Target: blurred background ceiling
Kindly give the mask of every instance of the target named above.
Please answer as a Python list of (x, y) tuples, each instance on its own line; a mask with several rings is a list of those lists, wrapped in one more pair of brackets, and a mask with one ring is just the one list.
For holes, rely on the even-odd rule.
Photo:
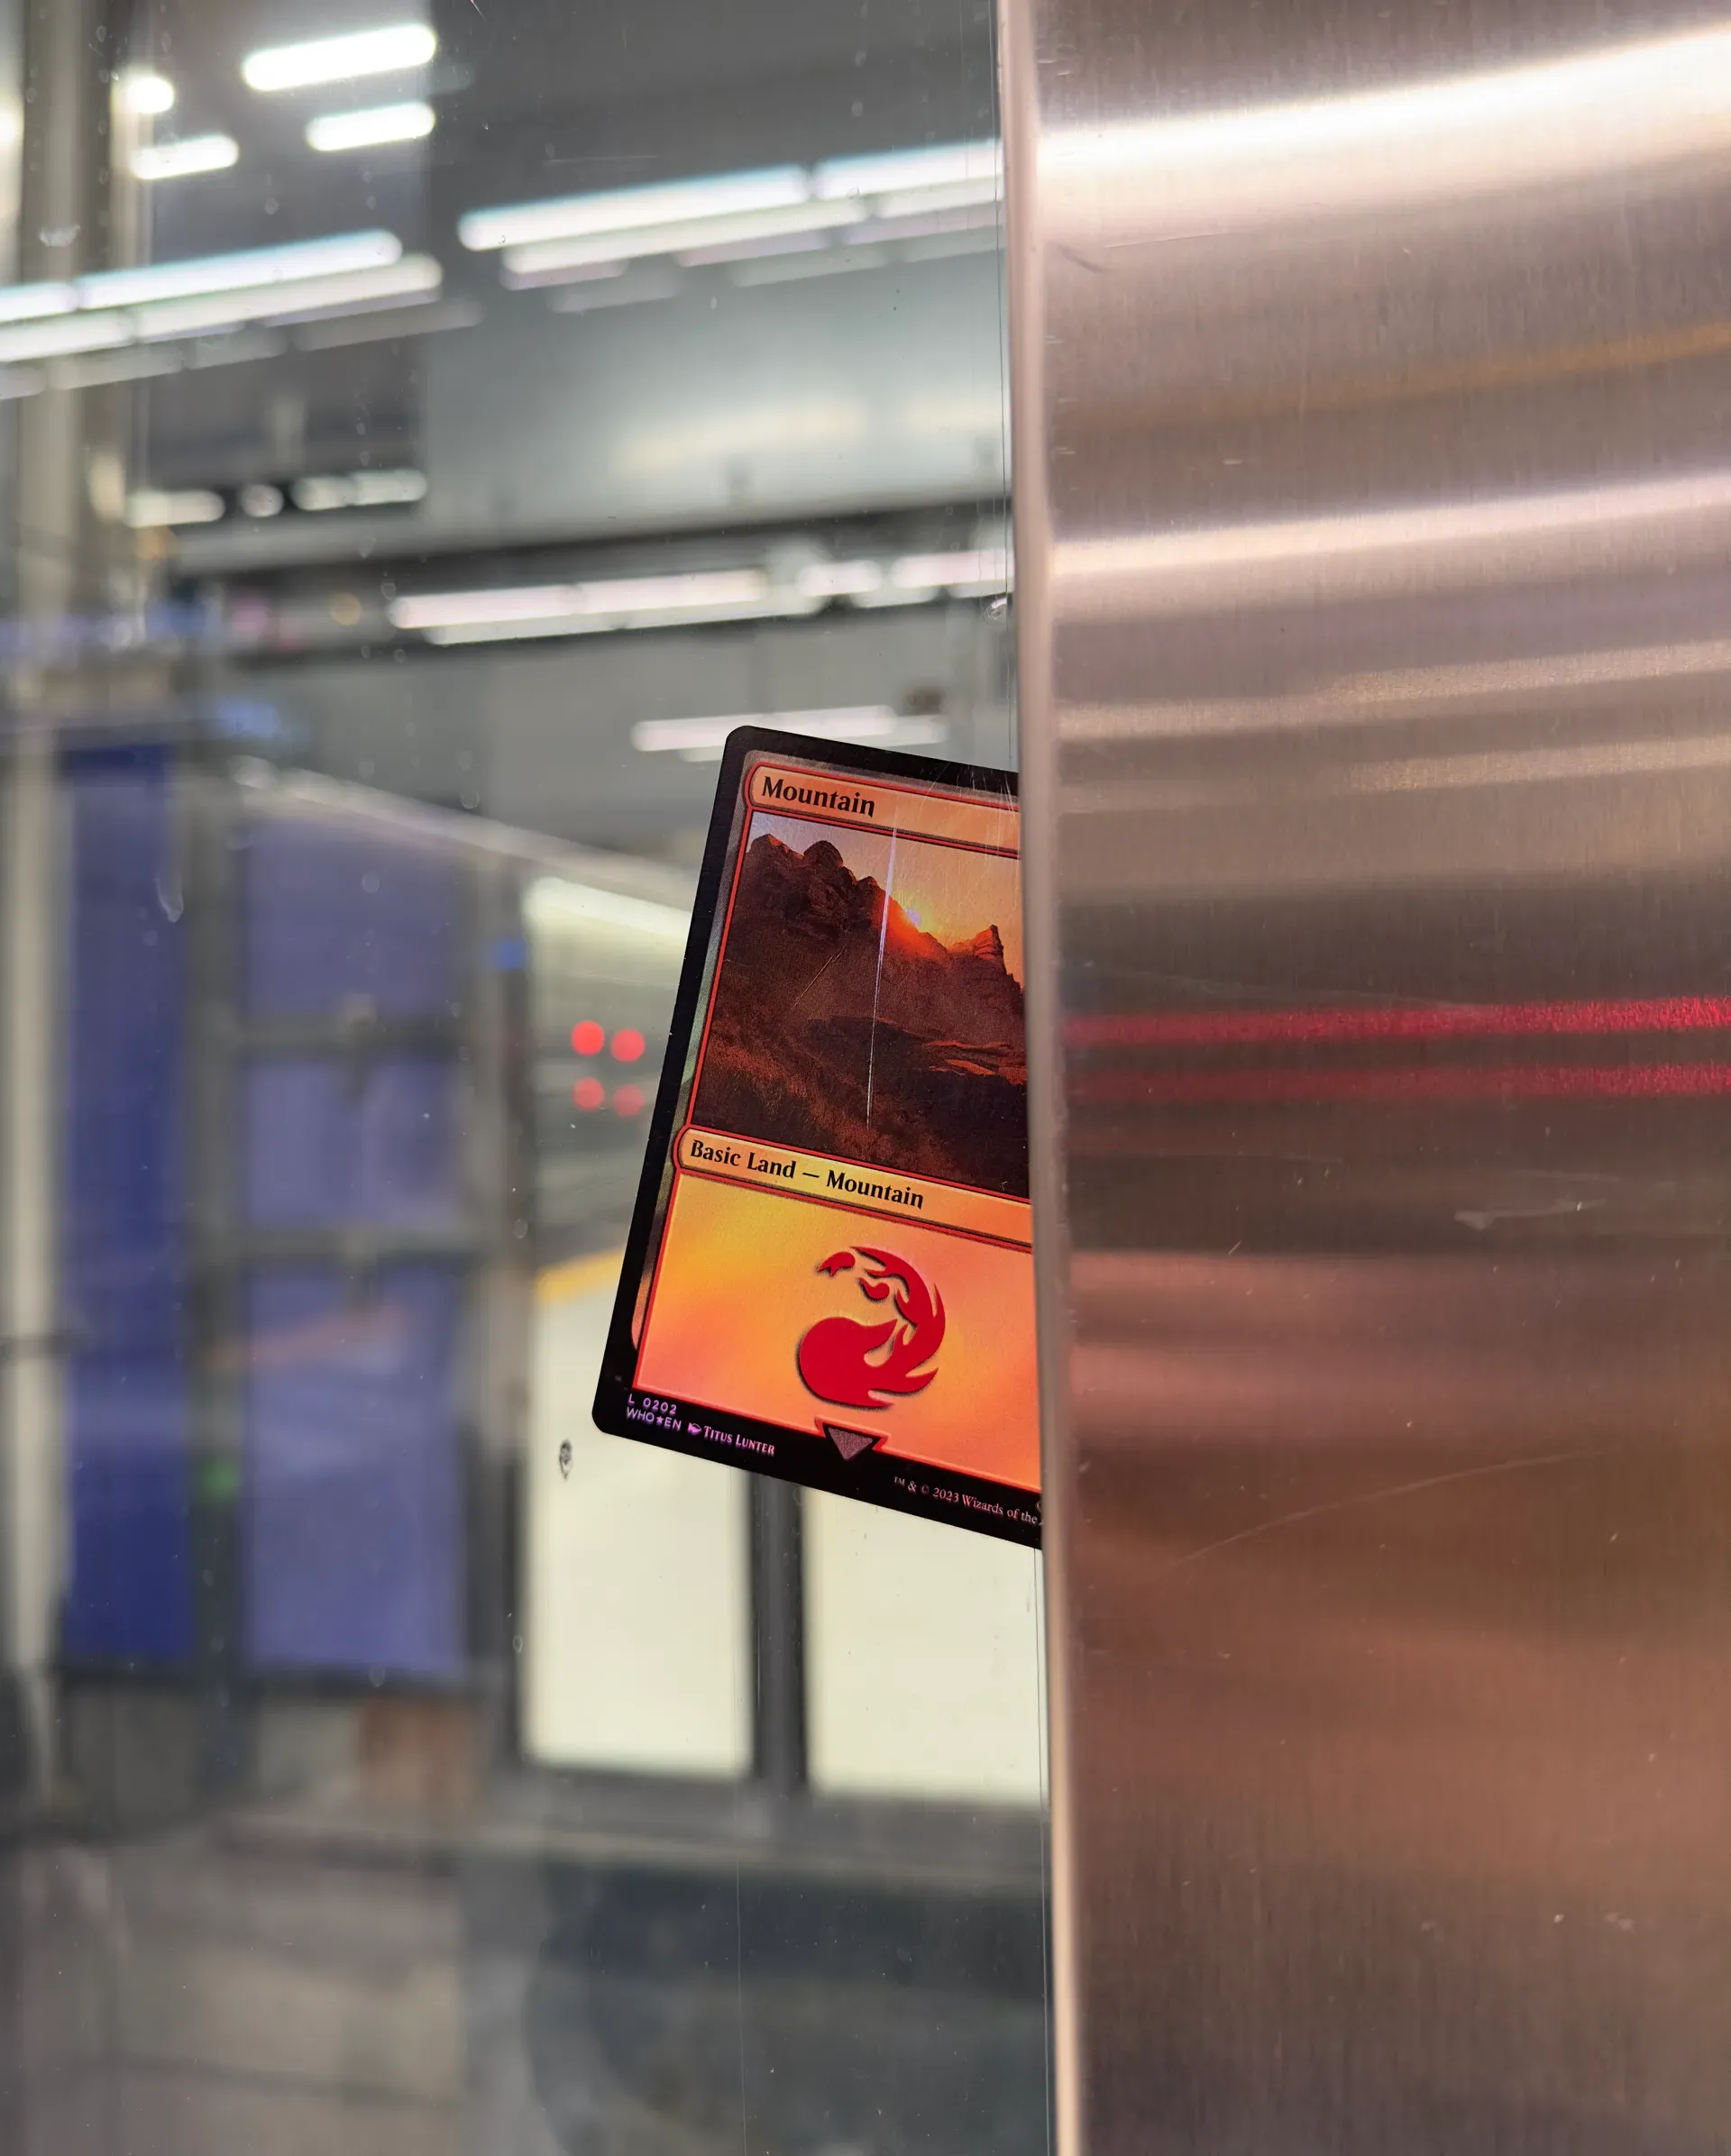
[(376, 259), (251, 309), (215, 302), (87, 351), (36, 324), (0, 334), (0, 381), (19, 396), (41, 380), (124, 383), (133, 403), (129, 517), (160, 565), (162, 601), (197, 628), (257, 745), (425, 798), (533, 822), (560, 836), (689, 858), (708, 796), (701, 752), (644, 750), (642, 722), (795, 713), (866, 713), (858, 737), (1008, 760), (1006, 429), (993, 31), (988, 0), (774, 0), (745, 14), (690, 0), (646, 0), (627, 11), (573, 9), (565, 1), (380, 0), (363, 13), (324, 0), (142, 0), (124, 41), (119, 159), (135, 163), (143, 260), (180, 265), (315, 242)]

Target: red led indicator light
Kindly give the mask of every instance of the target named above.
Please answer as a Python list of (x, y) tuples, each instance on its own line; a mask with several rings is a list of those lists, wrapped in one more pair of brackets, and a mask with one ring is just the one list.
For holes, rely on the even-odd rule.
[(594, 1056), (601, 1052), (606, 1041), (605, 1028), (595, 1020), (580, 1021), (573, 1027), (571, 1037), (572, 1049), (579, 1056)]
[(600, 1080), (593, 1077), (583, 1077), (573, 1085), (572, 1097), (573, 1104), (579, 1110), (592, 1111), (600, 1109), (605, 1100), (605, 1089)]
[(645, 1037), (638, 1030), (627, 1028), (615, 1034), (612, 1043), (612, 1055), (621, 1063), (635, 1063), (644, 1055), (646, 1048)]
[(621, 1117), (633, 1117), (642, 1112), (646, 1101), (640, 1088), (631, 1084), (623, 1084), (616, 1090), (613, 1101), (614, 1110)]

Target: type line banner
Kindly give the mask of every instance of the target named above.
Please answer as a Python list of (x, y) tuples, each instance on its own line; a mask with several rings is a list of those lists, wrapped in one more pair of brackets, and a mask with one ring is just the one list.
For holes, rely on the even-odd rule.
[(1023, 1249), (1032, 1246), (1029, 1201), (688, 1126), (678, 1140), (676, 1157), (681, 1171), (896, 1220), (916, 1220), (924, 1225), (981, 1237)]

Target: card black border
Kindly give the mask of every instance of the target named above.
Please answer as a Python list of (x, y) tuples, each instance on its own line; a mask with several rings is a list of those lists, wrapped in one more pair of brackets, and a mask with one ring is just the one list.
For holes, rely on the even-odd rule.
[[(592, 1413), (597, 1428), (612, 1434), (1037, 1548), (1040, 1545), (1041, 1494), (868, 1450), (846, 1462), (833, 1447), (801, 1433), (655, 1394), (637, 1394), (631, 1317), (643, 1279), (715, 921), (746, 759), (757, 752), (777, 753), (862, 779), (906, 780), (1020, 801), (1017, 772), (819, 739), (770, 728), (741, 726), (729, 735), (723, 754), (654, 1111)], [(634, 1396), (664, 1404), (680, 1425), (676, 1430), (631, 1420), (627, 1411)], [(697, 1418), (713, 1436), (690, 1433), (684, 1425)], [(1033, 1515), (1031, 1521), (1006, 1516), (1013, 1507)]]

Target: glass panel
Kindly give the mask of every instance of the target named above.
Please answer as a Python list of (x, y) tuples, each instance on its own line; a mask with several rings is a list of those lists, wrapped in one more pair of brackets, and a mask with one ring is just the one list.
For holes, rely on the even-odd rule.
[(1043, 1785), (1039, 1675), (1041, 1657), (1038, 1558), (1029, 1551), (911, 1518), (883, 1512), (820, 1492), (807, 1498), (807, 1595), (811, 1779), (821, 1791), (1007, 1804), (1038, 1804)]
[(991, 15), (985, 2), (496, 0), (0, 0), (0, 2145), (32, 2156), (230, 2156), (234, 2150), (787, 2153), (1044, 2147), (1048, 2085), (1039, 1567), (1025, 1553), (600, 1436), (588, 1412), (656, 1090), (718, 758), (742, 719), (998, 765), (1013, 760), (1000, 215)]

